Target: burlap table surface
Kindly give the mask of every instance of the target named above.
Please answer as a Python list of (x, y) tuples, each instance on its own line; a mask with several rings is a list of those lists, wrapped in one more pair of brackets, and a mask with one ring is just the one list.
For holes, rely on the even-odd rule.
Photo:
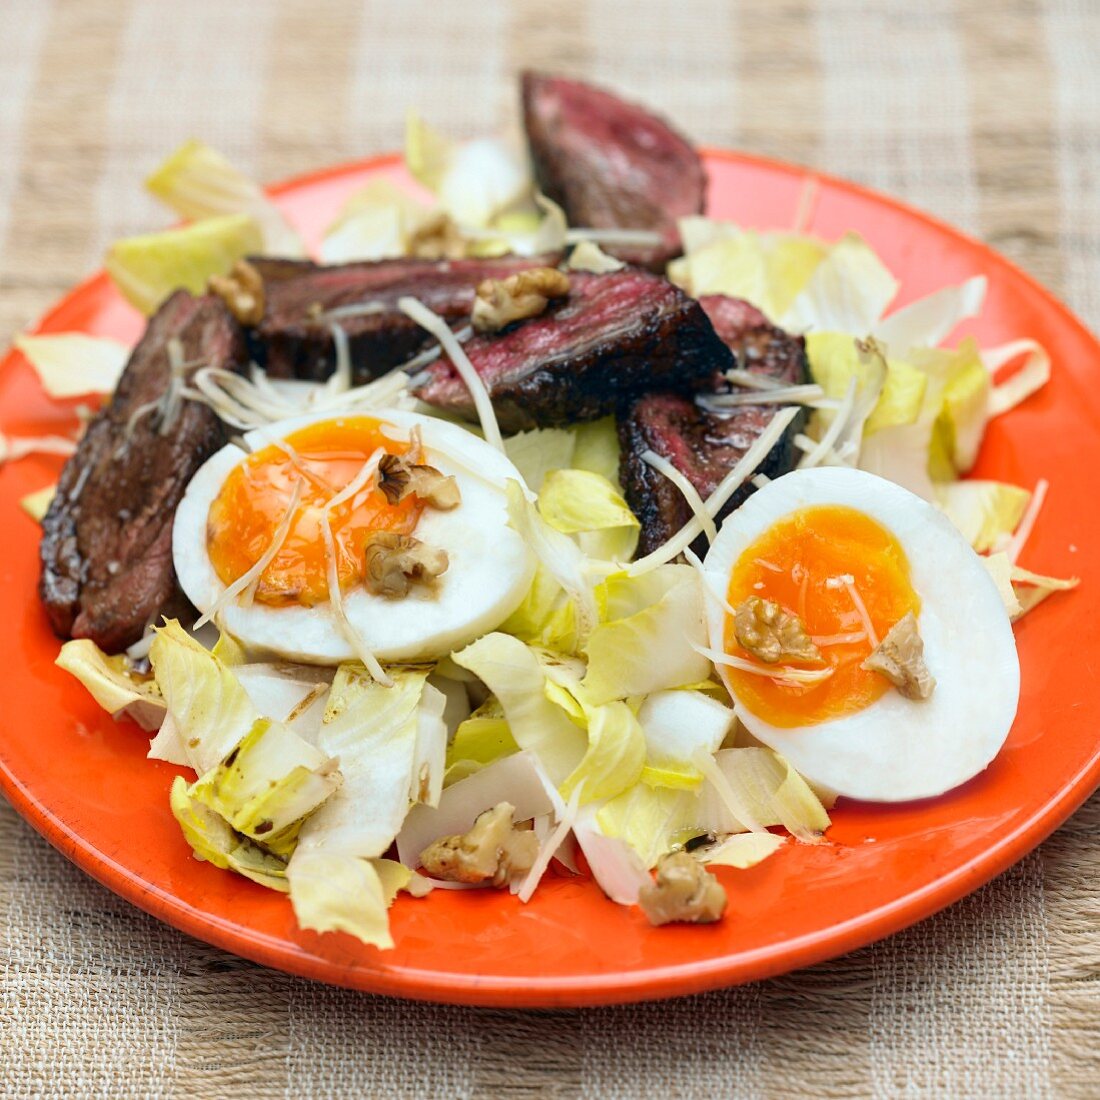
[[(405, 106), (416, 103), (450, 132), (472, 135), (514, 119), (514, 70), (527, 63), (595, 77), (662, 108), (696, 139), (807, 162), (895, 193), (990, 241), (1067, 299), (1092, 326), (1100, 325), (1100, 6), (1090, 3), (803, 0), (695, 0), (673, 4), (610, 0), (504, 3), (174, 0), (0, 0), (0, 340), (4, 341), (95, 265), (111, 238), (165, 223), (138, 183), (163, 153), (191, 134), (205, 138), (262, 179), (399, 147)], [(976, 894), (907, 932), (828, 964), (773, 981), (665, 1003), (572, 1012), (489, 1011), (405, 1003), (323, 987), (260, 968), (189, 939), (122, 902), (71, 866), (0, 802), (0, 1092), (16, 1096), (736, 1096), (1100, 1097), (1100, 799), (1095, 798), (1036, 852)]]

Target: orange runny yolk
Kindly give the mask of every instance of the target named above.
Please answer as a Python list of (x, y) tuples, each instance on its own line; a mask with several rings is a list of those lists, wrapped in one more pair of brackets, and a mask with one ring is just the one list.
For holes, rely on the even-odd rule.
[[(254, 599), (267, 604), (313, 604), (328, 600), (327, 559), (320, 519), (323, 506), (351, 482), (378, 447), (391, 454), (403, 454), (408, 446), (384, 436), (381, 421), (366, 417), (347, 417), (313, 424), (284, 437), (300, 465), (285, 451), (271, 445), (250, 455), (230, 472), (208, 513), (207, 552), (218, 577), (228, 586), (253, 567), (269, 547), (292, 499), (296, 482), (302, 481), (301, 495), (288, 535), (274, 558), (261, 575)], [(342, 591), (363, 580), (365, 542), (371, 532), (382, 531), (406, 535), (415, 529), (424, 504), (412, 494), (393, 506), (371, 481), (365, 489), (329, 512)]]
[[(909, 610), (918, 615), (921, 603), (911, 584), (908, 559), (896, 537), (876, 521), (850, 506), (829, 505), (801, 508), (775, 523), (740, 555), (731, 572), (727, 599), (734, 609), (750, 596), (759, 596), (797, 614), (822, 653), (821, 661), (785, 660), (780, 663), (807, 669), (833, 668), (832, 675), (817, 684), (794, 686), (731, 668), (726, 670), (738, 697), (755, 715), (779, 728), (817, 724), (862, 710), (891, 687), (882, 675), (859, 667), (873, 647), (865, 632), (852, 590), (862, 602), (879, 641)], [(727, 615), (724, 634), (727, 653), (760, 663), (755, 656), (738, 645), (733, 618)], [(859, 640), (844, 640), (858, 634)]]

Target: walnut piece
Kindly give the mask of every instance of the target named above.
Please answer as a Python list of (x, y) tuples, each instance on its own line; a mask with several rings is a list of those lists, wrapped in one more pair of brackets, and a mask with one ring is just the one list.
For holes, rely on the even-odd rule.
[(555, 268), (542, 267), (520, 272), (503, 280), (485, 279), (478, 285), (471, 315), (472, 326), (479, 332), (498, 332), (513, 322), (537, 316), (545, 310), (550, 300), (568, 296), (570, 285), (569, 276)]
[(777, 603), (752, 596), (744, 600), (735, 610), (735, 632), (738, 643), (745, 649), (766, 663), (773, 664), (783, 659), (817, 660), (821, 658), (820, 651), (807, 634), (798, 616), (781, 608)]
[(721, 919), (727, 904), (726, 892), (715, 876), (688, 852), (681, 850), (663, 855), (657, 863), (655, 882), (642, 887), (639, 896), (639, 904), (651, 923), (657, 925), (674, 922), (712, 923)]
[(878, 645), (862, 663), (863, 669), (879, 673), (887, 678), (906, 699), (923, 700), (932, 696), (936, 681), (925, 664), (923, 657), (923, 641), (920, 636), (916, 616), (911, 611), (895, 624)]
[(467, 251), (467, 244), (454, 220), (445, 211), (439, 211), (429, 216), (415, 228), (408, 238), (406, 251), (410, 256), (432, 260), (451, 260), (465, 258)]
[(451, 510), (461, 504), (461, 495), (456, 479), (452, 476), (444, 476), (437, 468), (424, 464), (410, 464), (408, 456), (387, 454), (379, 462), (379, 487), (391, 505), (398, 503), (410, 494), (415, 494), (431, 507), (445, 511)]
[(505, 801), (479, 815), (471, 829), (465, 834), (445, 837), (433, 843), (420, 854), (419, 862), (425, 872), (435, 878), (464, 883), (479, 884), (489, 881), (496, 887), (504, 886), (514, 874), (530, 870), (540, 848), (534, 831), (518, 829), (513, 824), (514, 807)]
[(430, 584), (445, 572), (449, 565), (448, 554), (443, 550), (430, 547), (414, 537), (386, 532), (375, 532), (369, 536), (365, 546), (365, 586), (371, 593), (393, 599), (405, 597), (413, 583)]
[(239, 323), (250, 326), (258, 325), (262, 319), (265, 311), (265, 296), (263, 279), (258, 270), (246, 260), (241, 259), (236, 262), (228, 276), (212, 275), (208, 280), (208, 290), (222, 299)]

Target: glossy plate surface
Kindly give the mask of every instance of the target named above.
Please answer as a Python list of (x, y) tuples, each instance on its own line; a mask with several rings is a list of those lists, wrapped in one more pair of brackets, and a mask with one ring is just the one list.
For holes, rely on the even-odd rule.
[[(1039, 339), (1054, 357), (1055, 379), (1042, 393), (992, 425), (976, 473), (1032, 486), (1040, 476), (1051, 480), (1049, 498), (1021, 563), (1042, 572), (1083, 577), (1079, 591), (1051, 599), (1017, 627), (1023, 679), (1020, 713), (1004, 750), (987, 772), (944, 798), (898, 807), (838, 804), (827, 846), (790, 846), (749, 872), (720, 869), (730, 895), (730, 912), (719, 926), (651, 929), (639, 911), (616, 907), (587, 879), (549, 878), (528, 906), (496, 893), (436, 891), (425, 900), (399, 899), (392, 912), (396, 949), (383, 954), (341, 934), (321, 936), (296, 929), (287, 898), (192, 859), (166, 803), (174, 767), (145, 760), (146, 741), (136, 726), (112, 723), (73, 680), (52, 665), (58, 647), (35, 597), (38, 527), (17, 508), (19, 498), (54, 481), (60, 463), (37, 457), (0, 469), (0, 513), (3, 517), (0, 665), (4, 670), (4, 726), (0, 739), (0, 785), (20, 813), (79, 866), (134, 904), (199, 938), (264, 964), (320, 980), (382, 993), (443, 1001), (512, 1005), (581, 1005), (673, 995), (761, 978), (846, 952), (911, 924), (969, 892), (1023, 856), (1069, 815), (1100, 782), (1097, 687), (1087, 624), (1100, 621), (1100, 513), (1093, 504), (1100, 463), (1100, 345), (1060, 303), (990, 249), (900, 204), (839, 181), (823, 179), (811, 229), (830, 240), (851, 227), (861, 232), (903, 282), (899, 304), (974, 274), (987, 275), (991, 286), (982, 319), (964, 328), (989, 346), (1022, 335)], [(804, 170), (738, 155), (710, 152), (711, 213), (762, 228), (790, 226), (803, 186)], [(276, 188), (277, 199), (310, 239), (315, 240), (347, 195), (372, 175), (404, 179), (397, 157), (325, 171)], [(61, 301), (42, 322), (42, 331), (81, 330), (135, 340), (142, 321), (98, 274)], [(0, 368), (0, 427), (13, 433), (68, 430), (75, 405), (51, 405), (20, 356), (10, 353)]]

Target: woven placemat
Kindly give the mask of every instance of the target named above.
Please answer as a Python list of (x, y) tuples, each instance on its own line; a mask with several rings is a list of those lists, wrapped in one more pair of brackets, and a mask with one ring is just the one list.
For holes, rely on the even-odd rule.
[[(881, 187), (984, 237), (1069, 301), (1092, 326), (1100, 325), (1100, 8), (1091, 3), (798, 0), (668, 3), (616, 0), (498, 3), (188, 0), (5, 0), (0, 6), (0, 341), (5, 342), (69, 285), (95, 267), (110, 239), (165, 223), (165, 214), (141, 193), (139, 181), (167, 150), (190, 135), (201, 136), (262, 179), (399, 147), (405, 107), (418, 103), (447, 131), (468, 136), (515, 120), (513, 72), (526, 64), (591, 76), (662, 108), (696, 139), (788, 158)], [(259, 968), (191, 940), (123, 903), (67, 863), (0, 801), (0, 1093), (15, 1096), (349, 1096), (1096, 1097), (1100, 1092), (1100, 800), (1094, 799), (1045, 845), (990, 885), (915, 928), (837, 961), (773, 981), (672, 1002), (573, 1012), (492, 1011), (403, 1003), (323, 987)]]

